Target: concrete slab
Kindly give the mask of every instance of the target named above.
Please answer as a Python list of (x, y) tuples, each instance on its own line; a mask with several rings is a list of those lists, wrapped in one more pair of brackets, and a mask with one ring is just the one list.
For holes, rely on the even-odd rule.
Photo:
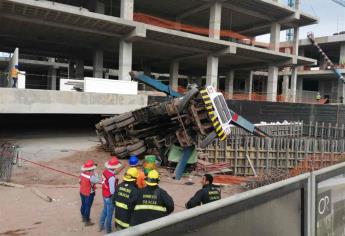
[(33, 114), (117, 114), (140, 108), (147, 105), (148, 98), (147, 95), (125, 95), (109, 94), (87, 93), (63, 91), (33, 90), (29, 89), (21, 90), (23, 89), (0, 88), (0, 113), (10, 113)]

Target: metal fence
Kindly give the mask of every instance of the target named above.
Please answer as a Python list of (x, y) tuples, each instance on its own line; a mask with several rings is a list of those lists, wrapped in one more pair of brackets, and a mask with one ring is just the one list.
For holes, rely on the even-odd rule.
[(17, 156), (16, 148), (15, 146), (8, 143), (0, 143), (0, 181), (9, 181), (11, 177), (12, 171), (12, 165), (15, 157), (16, 158)]
[(155, 235), (222, 235), (230, 234), (243, 236), (256, 235), (274, 236), (279, 235), (304, 235), (308, 236), (335, 235), (345, 235), (345, 162), (313, 172), (301, 175), (239, 194), (214, 202), (139, 225), (111, 234), (116, 236)]

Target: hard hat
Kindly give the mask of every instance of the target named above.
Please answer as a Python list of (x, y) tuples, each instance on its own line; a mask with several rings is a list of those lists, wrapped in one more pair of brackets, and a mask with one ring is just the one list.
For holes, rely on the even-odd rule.
[(137, 156), (133, 155), (131, 157), (130, 155), (129, 161), (129, 165), (133, 167), (138, 165), (139, 160), (138, 160)]
[(138, 178), (139, 172), (138, 174), (138, 169), (134, 167), (132, 167), (128, 169), (127, 170), (124, 176), (123, 177), (124, 180), (127, 181), (136, 181), (137, 176)]
[(87, 160), (83, 165), (81, 168), (82, 171), (87, 171), (96, 169), (97, 166), (96, 165), (93, 160)]
[(145, 180), (146, 184), (150, 186), (154, 186), (158, 185), (160, 178), (159, 173), (155, 170), (151, 170), (148, 174), (148, 175)]
[(104, 164), (106, 168), (111, 169), (117, 169), (122, 167), (122, 165), (118, 159), (116, 158), (118, 157), (112, 156), (111, 159)]

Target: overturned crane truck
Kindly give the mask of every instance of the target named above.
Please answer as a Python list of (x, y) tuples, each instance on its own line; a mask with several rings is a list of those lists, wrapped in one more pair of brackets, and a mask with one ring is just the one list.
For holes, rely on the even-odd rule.
[(267, 135), (245, 119), (229, 109), (223, 95), (217, 91), (211, 86), (201, 89), (192, 86), (187, 93), (183, 96), (172, 90), (167, 86), (142, 74), (130, 72), (132, 79), (140, 81), (160, 91), (165, 92), (168, 96), (173, 97), (169, 100), (161, 103), (155, 103), (143, 108), (117, 115), (100, 121), (96, 126), (96, 132), (104, 149), (110, 152), (120, 158), (126, 158), (132, 155), (141, 155), (147, 152), (155, 154), (162, 159), (163, 164), (167, 163), (166, 150), (172, 145), (177, 144), (184, 149), (182, 157), (175, 170), (175, 178), (179, 179), (182, 175), (188, 159), (193, 151), (197, 142), (198, 138), (202, 139), (201, 147), (205, 147), (216, 139), (225, 140), (230, 133), (230, 124), (236, 125), (257, 136), (266, 137)]

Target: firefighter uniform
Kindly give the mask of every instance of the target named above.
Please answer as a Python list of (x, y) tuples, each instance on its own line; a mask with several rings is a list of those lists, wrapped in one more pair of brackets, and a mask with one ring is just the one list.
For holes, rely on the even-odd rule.
[(198, 191), (186, 204), (186, 208), (189, 209), (194, 207), (221, 199), (221, 193), (219, 187), (216, 186), (212, 184), (207, 184), (209, 185), (204, 185), (203, 188)]
[(120, 183), (114, 196), (115, 214), (115, 226), (121, 229), (128, 228), (134, 207), (136, 198), (138, 194), (138, 190), (135, 182), (138, 175), (138, 170), (132, 167), (128, 169), (124, 177), (123, 176), (124, 182)]
[(159, 179), (159, 173), (155, 170), (151, 170), (148, 174), (148, 176), (145, 181), (147, 185), (145, 188), (141, 189), (137, 198), (130, 224), (132, 226), (147, 222), (153, 220), (169, 215), (170, 213), (174, 211), (174, 203), (172, 198), (165, 190), (161, 189), (158, 185)]

